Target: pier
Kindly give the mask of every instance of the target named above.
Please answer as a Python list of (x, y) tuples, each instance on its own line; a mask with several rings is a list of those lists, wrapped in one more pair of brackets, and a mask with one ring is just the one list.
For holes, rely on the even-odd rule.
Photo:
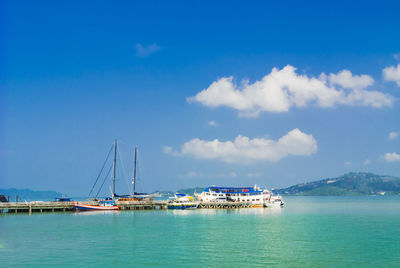
[(247, 202), (200, 202), (198, 206), (198, 208), (202, 209), (233, 209), (244, 208), (248, 208), (252, 207), (252, 204)]
[(0, 213), (19, 213), (23, 212), (28, 213), (41, 212), (39, 213), (46, 212), (60, 212), (75, 211), (74, 202), (38, 202), (32, 201), (34, 202), (14, 202), (0, 203)]
[[(54, 202), (56, 201), (48, 202), (10, 202), (0, 203), (0, 214), (5, 213), (34, 213), (57, 212), (74, 212), (75, 210), (74, 202)], [(160, 210), (167, 209), (167, 201), (162, 200), (156, 201), (152, 201), (124, 201), (116, 202), (119, 206), (121, 210)], [(197, 209), (231, 209), (248, 208), (252, 207), (251, 203), (235, 202), (200, 202)], [(96, 204), (92, 201), (85, 201), (81, 203), (91, 203)]]

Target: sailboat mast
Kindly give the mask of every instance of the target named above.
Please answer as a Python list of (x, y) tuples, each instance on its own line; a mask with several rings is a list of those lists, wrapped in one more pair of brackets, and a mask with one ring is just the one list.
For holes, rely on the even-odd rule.
[(113, 189), (112, 198), (114, 198), (115, 193), (115, 189), (116, 173), (116, 162), (117, 146), (117, 139), (115, 139), (114, 148), (114, 157), (113, 174)]
[(136, 187), (136, 173), (137, 157), (137, 147), (135, 147), (135, 151), (134, 164), (134, 183), (132, 184), (134, 184), (133, 188), (134, 186), (133, 191), (133, 195), (135, 195), (136, 189), (135, 191)]

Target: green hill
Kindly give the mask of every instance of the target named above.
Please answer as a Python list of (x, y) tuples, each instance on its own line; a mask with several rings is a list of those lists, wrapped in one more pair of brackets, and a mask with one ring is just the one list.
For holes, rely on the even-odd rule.
[(176, 191), (156, 191), (152, 193), (155, 194), (160, 194), (165, 197), (172, 197), (176, 194), (174, 193), (179, 193), (184, 194), (191, 195), (193, 196), (195, 192), (200, 193), (206, 188), (204, 187), (194, 187), (196, 188), (192, 188), (180, 189)]
[(287, 195), (323, 196), (336, 196), (359, 195), (396, 195), (400, 194), (400, 178), (392, 176), (383, 176), (370, 173), (356, 173), (352, 172), (336, 178), (330, 178), (312, 182), (299, 184), (286, 188), (275, 190), (276, 193)]
[(28, 189), (20, 189), (11, 188), (7, 189), (0, 189), (0, 195), (4, 195), (7, 199), (8, 195), (10, 197), (10, 201), (16, 201), (16, 197), (18, 196), (18, 201), (23, 201), (28, 200), (26, 201), (40, 200), (44, 201), (53, 200), (57, 197), (61, 197), (61, 193), (60, 193), (53, 191), (35, 191)]

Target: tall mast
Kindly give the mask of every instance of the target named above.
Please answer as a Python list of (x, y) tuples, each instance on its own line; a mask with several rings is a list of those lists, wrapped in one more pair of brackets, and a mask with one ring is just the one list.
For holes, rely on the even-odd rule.
[(135, 151), (134, 164), (134, 182), (133, 180), (134, 184), (133, 182), (134, 185), (133, 188), (134, 186), (133, 191), (133, 195), (135, 195), (136, 181), (136, 172), (137, 156), (137, 147), (135, 147)]
[(114, 157), (113, 174), (113, 189), (112, 198), (114, 198), (115, 192), (115, 188), (116, 172), (116, 162), (117, 146), (117, 139), (115, 139), (114, 148)]

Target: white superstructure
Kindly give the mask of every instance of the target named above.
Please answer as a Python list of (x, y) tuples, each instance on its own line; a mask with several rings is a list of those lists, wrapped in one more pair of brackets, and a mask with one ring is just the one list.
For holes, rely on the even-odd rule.
[(256, 186), (252, 187), (220, 187), (212, 186), (207, 188), (200, 194), (195, 194), (198, 201), (203, 202), (237, 202), (250, 203), (252, 206), (257, 207), (283, 206), (284, 203), (279, 195), (275, 196), (269, 191)]

